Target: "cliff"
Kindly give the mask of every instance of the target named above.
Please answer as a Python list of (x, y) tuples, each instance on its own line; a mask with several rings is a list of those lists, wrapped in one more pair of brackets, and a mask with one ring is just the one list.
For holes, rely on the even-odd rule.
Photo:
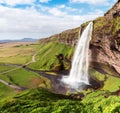
[[(111, 74), (112, 73), (112, 75), (117, 75), (116, 73), (120, 74), (120, 16), (118, 15), (114, 17), (112, 12), (119, 11), (120, 7), (120, 0), (118, 0), (118, 1), (105, 15), (105, 16), (97, 18), (98, 19), (94, 20), (94, 26), (92, 39), (90, 45), (90, 57), (91, 67), (96, 68), (97, 68), (98, 71), (102, 71), (102, 72)], [(77, 43), (78, 38), (80, 34), (81, 34), (83, 30), (89, 22), (82, 24), (80, 27), (73, 29), (68, 30), (63, 32), (62, 33), (51, 36), (45, 39), (40, 40), (40, 42), (44, 43), (55, 42), (65, 44), (69, 46), (71, 46), (75, 47), (75, 46)], [(108, 20), (108, 16), (111, 16), (112, 14), (112, 18), (109, 18)], [(114, 70), (115, 72), (114, 74), (113, 72)]]
[(58, 34), (56, 34), (44, 39), (41, 39), (40, 42), (47, 43), (52, 41), (53, 42), (58, 42), (63, 43), (67, 45), (70, 45), (75, 46), (76, 45), (79, 34), (81, 28), (79, 26), (78, 28), (72, 29), (67, 30), (62, 32)]
[(109, 10), (105, 13), (105, 16), (110, 19), (114, 17), (120, 16), (120, 0), (118, 0), (116, 4)]

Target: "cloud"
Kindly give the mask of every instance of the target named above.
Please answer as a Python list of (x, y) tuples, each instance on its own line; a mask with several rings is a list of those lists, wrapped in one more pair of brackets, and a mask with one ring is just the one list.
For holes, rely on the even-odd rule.
[(34, 2), (36, 0), (0, 0), (0, 5), (1, 3), (4, 4), (2, 3), (12, 6), (14, 6), (18, 4), (30, 4)]
[(92, 4), (97, 5), (95, 4), (100, 5), (108, 5), (109, 4), (108, 0), (69, 0), (71, 4), (72, 3), (83, 3)]
[(51, 0), (39, 0), (39, 2), (43, 3), (47, 3)]
[(57, 8), (50, 8), (49, 11), (49, 13), (55, 16), (64, 16), (68, 13), (64, 12), (63, 12)]
[(61, 9), (65, 8), (67, 6), (64, 4), (56, 6)]
[[(47, 7), (42, 6), (39, 8), (41, 8), (43, 12), (39, 12), (34, 8), (36, 7), (29, 7), (25, 9), (21, 9), (17, 8), (0, 6), (0, 40), (1, 38), (4, 39), (6, 38), (11, 39), (28, 37), (35, 38), (41, 38), (50, 36), (50, 35), (58, 33), (67, 29), (68, 29), (80, 26), (80, 24), (89, 20), (95, 19), (97, 17), (102, 15), (102, 12), (99, 10), (95, 10), (95, 12), (92, 12), (88, 14), (80, 15), (82, 16), (73, 14), (75, 13), (70, 14), (67, 9), (69, 9), (69, 10), (71, 9), (63, 6)], [(77, 9), (73, 9), (76, 11), (77, 11)]]

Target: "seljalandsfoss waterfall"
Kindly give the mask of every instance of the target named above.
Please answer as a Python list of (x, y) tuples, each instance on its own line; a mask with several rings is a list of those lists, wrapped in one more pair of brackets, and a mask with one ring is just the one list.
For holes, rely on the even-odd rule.
[(93, 26), (93, 22), (90, 22), (83, 32), (81, 36), (79, 38), (77, 46), (75, 52), (72, 63), (72, 68), (71, 68), (69, 76), (65, 76), (62, 78), (62, 82), (65, 84), (67, 84), (70, 88), (77, 89), (82, 89), (82, 86), (87, 85), (89, 85), (89, 77), (88, 73), (89, 63), (89, 54), (88, 56), (89, 48), (89, 43), (91, 39)]

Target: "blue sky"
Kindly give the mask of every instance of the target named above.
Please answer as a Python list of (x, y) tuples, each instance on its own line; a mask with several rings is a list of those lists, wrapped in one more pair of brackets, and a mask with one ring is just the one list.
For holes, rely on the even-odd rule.
[(105, 12), (111, 8), (117, 0), (0, 0), (0, 40), (5, 39), (12, 39), (31, 38), (43, 38), (63, 31), (69, 29), (74, 28), (79, 26), (83, 23), (89, 20), (92, 20), (100, 16), (103, 16)]

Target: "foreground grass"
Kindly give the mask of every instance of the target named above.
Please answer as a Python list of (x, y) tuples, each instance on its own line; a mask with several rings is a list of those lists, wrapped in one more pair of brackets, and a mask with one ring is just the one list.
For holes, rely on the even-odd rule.
[(18, 91), (16, 91), (11, 88), (10, 88), (7, 86), (1, 83), (0, 84), (0, 100), (2, 100), (6, 98), (7, 97), (15, 95), (17, 92)]
[(69, 96), (65, 96), (56, 94), (54, 94), (43, 89), (31, 89), (33, 90), (29, 90), (15, 96), (11, 99), (10, 99), (6, 102), (2, 102), (2, 104), (0, 108), (1, 113), (13, 113), (11, 112), (18, 113), (56, 113), (119, 113), (120, 111), (120, 97), (114, 96), (110, 96), (109, 98), (105, 98), (105, 97), (101, 95), (100, 96), (101, 92), (95, 92), (90, 94), (85, 97), (82, 101), (78, 100), (69, 99)]

